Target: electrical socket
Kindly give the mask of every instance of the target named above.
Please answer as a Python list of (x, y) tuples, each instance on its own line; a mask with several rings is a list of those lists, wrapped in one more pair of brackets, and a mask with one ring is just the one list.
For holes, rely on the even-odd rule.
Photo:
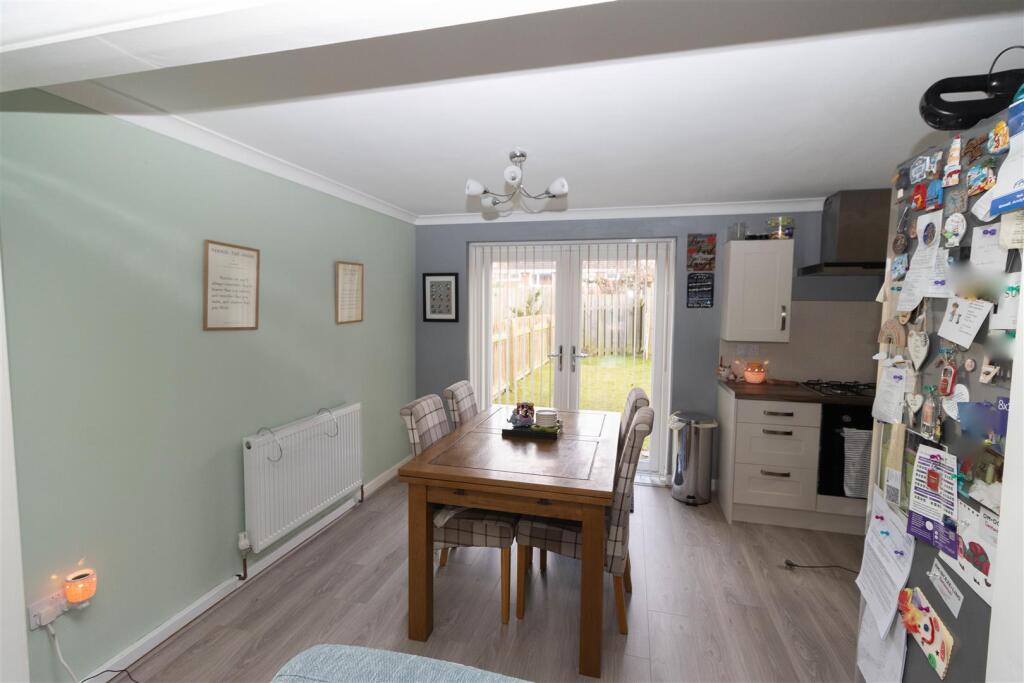
[(32, 630), (46, 626), (64, 613), (69, 608), (62, 592), (57, 591), (32, 603), (28, 609), (30, 630)]

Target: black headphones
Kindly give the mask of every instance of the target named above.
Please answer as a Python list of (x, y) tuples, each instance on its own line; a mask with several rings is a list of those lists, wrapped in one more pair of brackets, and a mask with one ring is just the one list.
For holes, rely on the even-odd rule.
[[(993, 62), (988, 74), (945, 78), (938, 81), (928, 88), (922, 96), (919, 107), (920, 114), (928, 125), (939, 130), (963, 130), (973, 126), (982, 120), (1009, 107), (1017, 90), (1024, 84), (1024, 69), (1014, 69), (993, 73), (992, 69), (1003, 54), (1012, 49), (1024, 49), (1024, 46), (1011, 46), (1000, 52)], [(943, 95), (954, 93), (975, 92), (986, 92), (987, 97), (967, 100), (953, 101), (946, 100)]]

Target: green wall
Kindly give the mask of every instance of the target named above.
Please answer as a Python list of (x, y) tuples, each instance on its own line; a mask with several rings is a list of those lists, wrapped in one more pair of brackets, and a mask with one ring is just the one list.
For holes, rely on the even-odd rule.
[[(278, 425), (345, 402), (364, 402), (365, 480), (374, 478), (408, 453), (397, 409), (414, 396), (414, 227), (34, 90), (0, 98), (0, 223), (27, 602), (51, 592), (80, 559), (99, 572), (99, 594), (90, 607), (56, 622), (65, 656), (82, 677), (240, 569), (235, 536), (244, 527), (240, 439), (265, 425)], [(261, 249), (260, 330), (204, 333), (201, 329), (203, 239), (215, 239)], [(335, 259), (365, 262), (365, 323), (336, 326), (332, 309)], [(33, 680), (64, 680), (46, 636), (37, 630), (29, 636)]]

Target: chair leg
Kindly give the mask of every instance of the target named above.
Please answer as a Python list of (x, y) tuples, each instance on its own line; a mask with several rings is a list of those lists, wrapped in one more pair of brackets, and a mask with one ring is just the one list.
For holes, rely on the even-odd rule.
[(626, 559), (624, 575), (623, 575), (625, 591), (627, 593), (632, 593), (631, 570), (631, 565), (629, 556), (627, 555)]
[(448, 559), (448, 554), (449, 548), (442, 548), (440, 552), (439, 567), (445, 567)]
[(525, 607), (526, 563), (530, 547), (519, 544), (517, 547), (517, 600), (516, 609), (517, 619), (522, 619), (524, 615)]
[(624, 595), (623, 577), (618, 575), (613, 575), (613, 579), (617, 617), (618, 619), (619, 632), (624, 635), (628, 635), (628, 627), (626, 617), (626, 611)]
[(540, 561), (540, 569), (541, 573), (545, 573), (547, 566), (547, 553), (546, 549), (539, 549)]
[(510, 584), (511, 562), (511, 547), (500, 549), (501, 557), (501, 619), (503, 624), (509, 624), (510, 600)]
[(526, 546), (527, 550), (526, 563), (527, 570), (532, 569), (533, 563), (533, 550), (534, 550), (532, 546)]

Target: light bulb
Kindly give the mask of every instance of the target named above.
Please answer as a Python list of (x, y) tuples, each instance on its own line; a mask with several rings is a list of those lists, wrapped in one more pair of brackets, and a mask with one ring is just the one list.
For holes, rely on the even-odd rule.
[(498, 201), (497, 198), (491, 195), (486, 195), (481, 201), (484, 208), (494, 208), (497, 204)]
[(550, 183), (547, 191), (555, 197), (561, 197), (567, 195), (569, 188), (567, 181), (564, 177), (559, 177)]
[(522, 169), (515, 165), (508, 165), (504, 171), (504, 178), (506, 182), (514, 186), (518, 185), (522, 179)]
[(465, 194), (468, 196), (480, 196), (486, 191), (484, 185), (475, 179), (470, 178), (466, 181)]

